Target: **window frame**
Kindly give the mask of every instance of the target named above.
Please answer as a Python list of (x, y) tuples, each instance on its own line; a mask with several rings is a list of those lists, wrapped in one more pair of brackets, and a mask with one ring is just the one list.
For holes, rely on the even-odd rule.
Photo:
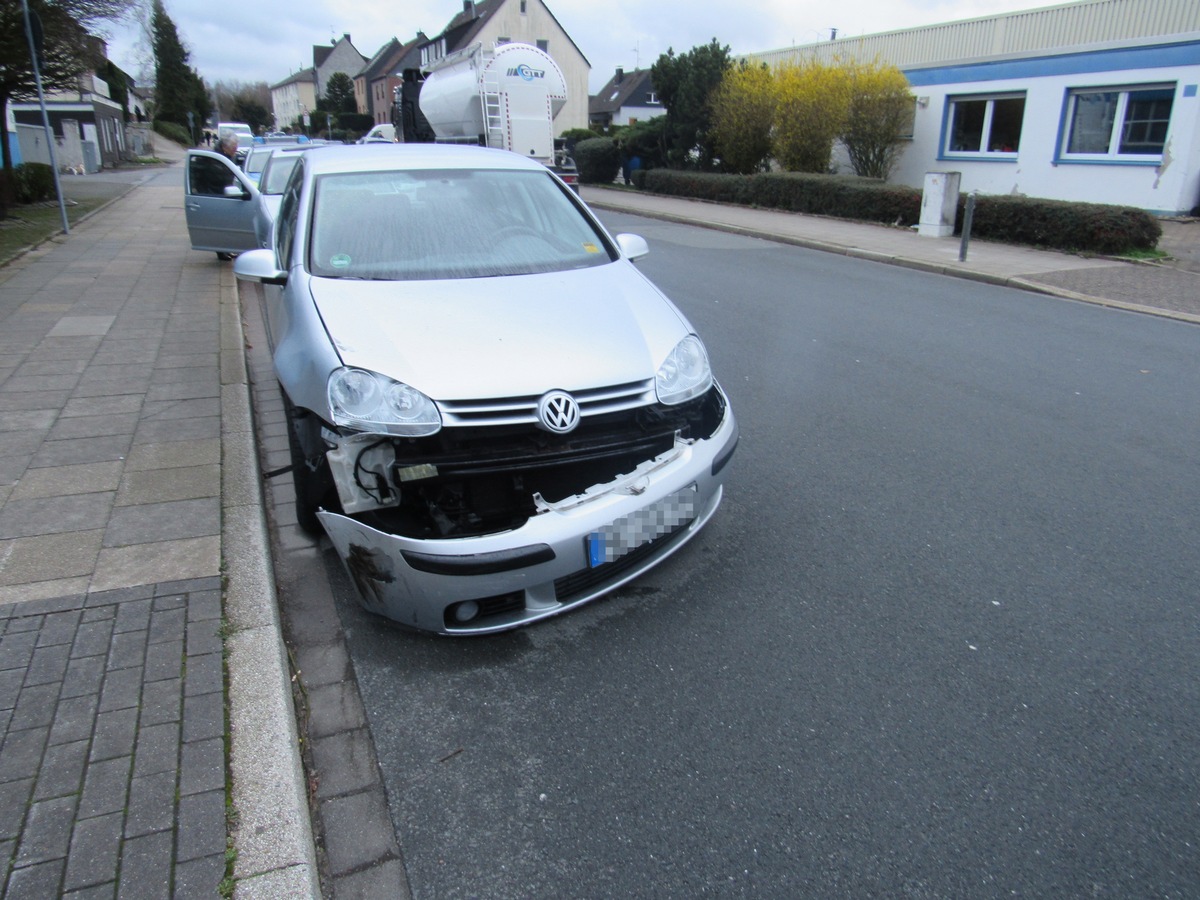
[[(1178, 93), (1178, 82), (1153, 82), (1135, 84), (1125, 83), (1069, 88), (1064, 92), (1063, 105), (1055, 157), (1055, 163), (1158, 166), (1162, 163), (1166, 147), (1172, 135), (1172, 124)], [(1162, 150), (1155, 153), (1121, 153), (1121, 144), (1129, 124), (1130, 98), (1134, 93), (1171, 91), (1171, 104), (1167, 117)], [(1107, 149), (1103, 152), (1070, 151), (1072, 133), (1076, 120), (1079, 97), (1092, 94), (1117, 94), (1117, 99), (1109, 129)]]
[[(946, 95), (942, 131), (938, 159), (970, 160), (1004, 162), (1012, 162), (1018, 160), (1024, 128), (1024, 118), (1028, 100), (1027, 91), (1018, 90), (971, 94), (956, 94)], [(1018, 100), (1022, 101), (1021, 124), (1018, 134), (1017, 149), (1010, 151), (986, 149), (991, 142), (996, 101)], [(980, 127), (980, 150), (951, 150), (951, 141), (954, 134), (954, 128), (956, 108), (963, 104), (981, 102), (985, 104), (983, 121)]]

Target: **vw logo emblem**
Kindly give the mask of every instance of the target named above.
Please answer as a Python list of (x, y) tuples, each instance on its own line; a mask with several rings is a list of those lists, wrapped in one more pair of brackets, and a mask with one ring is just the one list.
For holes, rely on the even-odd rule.
[(571, 395), (561, 391), (552, 391), (541, 398), (538, 405), (538, 415), (541, 426), (551, 432), (559, 434), (569, 433), (576, 428), (580, 420), (580, 411), (577, 403)]

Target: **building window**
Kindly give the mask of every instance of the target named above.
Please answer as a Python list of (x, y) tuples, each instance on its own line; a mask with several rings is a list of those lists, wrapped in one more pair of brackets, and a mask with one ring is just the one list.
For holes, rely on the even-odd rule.
[(1103, 160), (1111, 159), (1160, 161), (1168, 133), (1175, 91), (1175, 85), (1154, 85), (1125, 88), (1084, 89), (1068, 92), (1063, 159)]
[(549, 43), (547, 39), (539, 39), (535, 42), (538, 49), (544, 52), (548, 52), (548, 45)]
[(651, 91), (646, 94), (646, 103), (649, 105), (659, 105), (661, 102), (656, 92)]
[(445, 39), (441, 38), (434, 42), (421, 48), (421, 64), (424, 68), (444, 56), (446, 51)]
[(496, 45), (501, 45), (509, 43), (512, 41), (512, 38), (508, 36), (501, 36), (496, 39)]
[(527, 0), (520, 0), (520, 14), (527, 14)]
[(1015, 157), (1019, 147), (1025, 103), (1025, 94), (958, 97), (949, 97), (948, 125), (944, 147), (944, 155), (978, 155), (992, 157)]

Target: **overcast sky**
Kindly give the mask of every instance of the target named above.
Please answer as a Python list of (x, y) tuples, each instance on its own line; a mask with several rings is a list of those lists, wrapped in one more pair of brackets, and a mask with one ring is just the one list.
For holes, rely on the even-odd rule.
[[(617, 68), (648, 68), (670, 46), (680, 53), (715, 37), (736, 55), (829, 39), (833, 27), (840, 38), (913, 27), (1055, 4), (1021, 0), (856, 0), (842, 4), (819, 0), (751, 0), (747, 4), (698, 0), (546, 0), (549, 8), (592, 65), (590, 91), (598, 91)], [(369, 58), (392, 37), (408, 41), (419, 29), (434, 37), (462, 7), (461, 0), (349, 0), (165, 0), (166, 8), (190, 54), (191, 63), (207, 82), (278, 82), (312, 63), (312, 47), (348, 32), (358, 52)], [(151, 75), (148, 50), (139, 26), (131, 24), (113, 29), (109, 39), (109, 57), (135, 77)]]

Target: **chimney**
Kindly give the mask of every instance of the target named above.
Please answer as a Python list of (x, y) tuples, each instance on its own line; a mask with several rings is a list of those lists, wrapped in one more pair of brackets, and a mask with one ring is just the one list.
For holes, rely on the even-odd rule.
[(614, 84), (622, 84), (624, 72), (622, 67), (617, 67), (615, 71)]
[(463, 0), (463, 12), (473, 17), (475, 16), (475, 5), (474, 0)]

